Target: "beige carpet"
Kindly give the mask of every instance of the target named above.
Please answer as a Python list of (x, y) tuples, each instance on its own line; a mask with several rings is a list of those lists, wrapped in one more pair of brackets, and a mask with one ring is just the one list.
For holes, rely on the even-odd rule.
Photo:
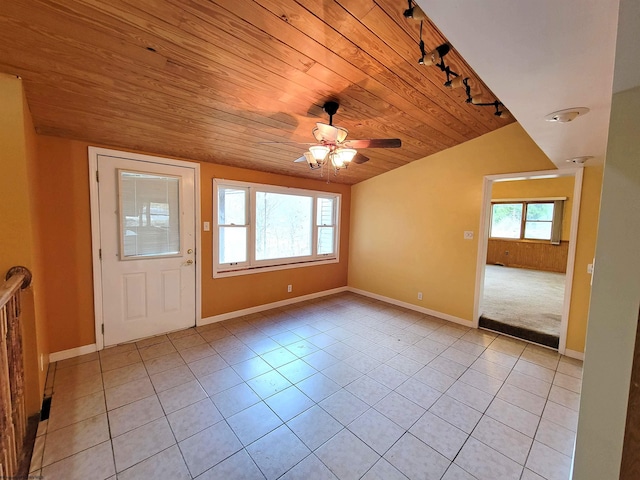
[(481, 306), (481, 316), (500, 322), (550, 335), (559, 336), (565, 284), (565, 274), (491, 265), (486, 265), (485, 271), (484, 294)]

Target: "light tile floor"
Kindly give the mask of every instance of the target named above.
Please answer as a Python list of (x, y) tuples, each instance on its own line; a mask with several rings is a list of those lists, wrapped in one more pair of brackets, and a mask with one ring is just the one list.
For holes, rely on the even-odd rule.
[(276, 479), (321, 479), (568, 480), (581, 386), (582, 363), (545, 349), (488, 332), (472, 329), (353, 294), (347, 293), (123, 345), (51, 365), (48, 382), (54, 390), (50, 418), (39, 425), (30, 473), (52, 479)]

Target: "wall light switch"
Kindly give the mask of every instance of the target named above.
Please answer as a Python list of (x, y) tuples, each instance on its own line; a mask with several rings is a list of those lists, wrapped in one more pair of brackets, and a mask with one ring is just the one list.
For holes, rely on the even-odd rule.
[(474, 232), (472, 231), (464, 231), (464, 239), (467, 240), (472, 240), (474, 237)]
[(210, 222), (203, 222), (203, 230), (206, 231), (210, 231)]

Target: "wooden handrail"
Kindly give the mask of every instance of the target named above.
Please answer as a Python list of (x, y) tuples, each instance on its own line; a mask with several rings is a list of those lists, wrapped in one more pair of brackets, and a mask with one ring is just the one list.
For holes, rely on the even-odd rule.
[(13, 267), (6, 275), (6, 280), (0, 288), (0, 478), (17, 478), (19, 471), (26, 431), (27, 420), (26, 416), (24, 392), (24, 367), (22, 337), (22, 324), (20, 316), (20, 290), (25, 288), (31, 283), (31, 273), (24, 267)]
[(21, 287), (23, 282), (25, 278), (25, 274), (16, 274), (9, 278), (0, 288), (0, 308), (4, 307)]

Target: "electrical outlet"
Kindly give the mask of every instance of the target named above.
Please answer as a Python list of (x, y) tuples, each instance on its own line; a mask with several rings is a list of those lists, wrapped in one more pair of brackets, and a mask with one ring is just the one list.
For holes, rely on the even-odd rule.
[(467, 240), (472, 240), (474, 237), (474, 232), (472, 231), (464, 231), (464, 239)]
[(210, 231), (210, 222), (203, 222), (203, 230), (206, 231)]
[(423, 294), (422, 292), (418, 292), (417, 298), (419, 299), (417, 300), (423, 300)]
[(292, 285), (288, 285), (287, 288), (287, 292), (290, 293), (292, 292)]

